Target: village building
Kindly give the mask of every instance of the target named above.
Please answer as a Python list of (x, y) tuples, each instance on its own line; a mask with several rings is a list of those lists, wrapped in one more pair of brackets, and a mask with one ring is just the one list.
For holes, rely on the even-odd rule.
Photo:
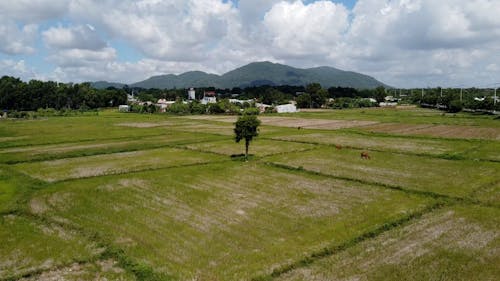
[(216, 93), (213, 91), (205, 91), (204, 94), (203, 98), (201, 99), (201, 103), (205, 105), (211, 103), (216, 103), (217, 101), (216, 97)]
[(168, 101), (165, 99), (159, 99), (156, 104), (156, 105), (161, 113), (162, 113), (166, 112), (167, 108), (171, 106), (176, 101)]
[(191, 100), (195, 100), (196, 98), (196, 93), (194, 89), (195, 88), (190, 88), (188, 91), (188, 99)]
[(279, 105), (275, 107), (277, 113), (293, 113), (298, 112), (296, 105), (292, 104), (286, 104), (282, 105)]
[(118, 107), (119, 112), (129, 112), (130, 110), (130, 106), (128, 105), (119, 105), (119, 109)]

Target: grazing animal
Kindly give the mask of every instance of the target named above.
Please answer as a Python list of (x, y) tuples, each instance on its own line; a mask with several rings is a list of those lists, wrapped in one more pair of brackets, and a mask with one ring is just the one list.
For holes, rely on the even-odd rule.
[(299, 126), (299, 127), (296, 128), (299, 130), (301, 130), (303, 128)]
[(342, 148), (342, 146), (340, 145), (335, 145), (335, 147), (337, 150), (341, 150)]
[(366, 152), (361, 152), (361, 158), (364, 159), (368, 159), (366, 160), (371, 159), (370, 155)]

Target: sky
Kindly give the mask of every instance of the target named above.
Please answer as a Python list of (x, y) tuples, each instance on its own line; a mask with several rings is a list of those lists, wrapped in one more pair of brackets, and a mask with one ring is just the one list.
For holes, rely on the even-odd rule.
[(500, 0), (258, 0), (0, 0), (0, 76), (7, 75), (18, 77), (26, 81), (32, 79), (67, 82), (97, 81), (102, 80), (127, 83), (137, 82), (154, 75), (175, 74), (196, 70), (220, 74), (254, 61), (269, 61), (303, 68), (321, 66), (330, 66), (345, 70), (364, 73), (394, 87), (492, 87), (500, 82)]

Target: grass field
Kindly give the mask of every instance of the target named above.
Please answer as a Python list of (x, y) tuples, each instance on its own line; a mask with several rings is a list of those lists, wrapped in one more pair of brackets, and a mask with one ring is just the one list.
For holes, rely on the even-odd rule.
[[(100, 112), (98, 116), (60, 117), (29, 121), (0, 120), (0, 272), (0, 280), (368, 280), (498, 280), (500, 257), (500, 159), (499, 120), (493, 117), (462, 114), (453, 115), (425, 109), (405, 108), (304, 112), (292, 115), (263, 115), (260, 135), (250, 145), (251, 158), (247, 163), (235, 156), (244, 152), (244, 144), (233, 142), (233, 116), (183, 116), (124, 114), (109, 110)], [(367, 152), (371, 159), (361, 159), (360, 152)]]

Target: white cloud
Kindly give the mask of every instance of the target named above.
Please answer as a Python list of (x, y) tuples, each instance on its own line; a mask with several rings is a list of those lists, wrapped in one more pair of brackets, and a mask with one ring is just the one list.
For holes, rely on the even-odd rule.
[(319, 1), (306, 5), (300, 1), (296, 1), (292, 3), (282, 2), (275, 4), (272, 8), (265, 16), (264, 23), (269, 32), (272, 46), (276, 48), (275, 53), (277, 57), (295, 56), (316, 57), (325, 56), (333, 46), (340, 42), (348, 26), (348, 10), (342, 5), (333, 3), (329, 1)]
[(91, 66), (91, 65), (109, 62), (113, 62), (116, 58), (116, 50), (113, 48), (107, 47), (102, 49), (97, 50), (77, 49), (68, 49), (60, 50), (53, 54), (48, 57), (49, 61), (50, 61), (61, 67)]
[(36, 75), (33, 70), (29, 68), (26, 64), (24, 60), (19, 60), (19, 61), (7, 59), (5, 60), (0, 60), (0, 73), (7, 74), (14, 77), (18, 77), (25, 80), (30, 79), (32, 79), (36, 77)]
[(60, 49), (77, 49), (98, 50), (106, 47), (106, 42), (103, 41), (93, 27), (87, 25), (85, 26), (79, 25), (81, 26), (76, 26), (67, 28), (59, 26), (57, 27), (52, 27), (42, 33), (43, 38), (45, 42), (49, 48)]
[[(191, 0), (187, 1), (181, 0), (155, 1), (148, 0), (136, 1), (106, 1), (99, 9), (95, 9), (95, 2), (88, 0), (84, 0), (73, 3), (69, 6), (72, 14), (81, 19), (93, 19), (112, 36), (125, 40), (143, 53), (146, 57), (158, 59), (183, 61), (188, 60), (203, 60), (206, 55), (206, 51), (217, 47), (218, 43), (228, 34), (229, 23), (233, 21), (237, 13), (231, 2), (224, 3), (218, 0)], [(101, 13), (104, 8), (108, 13)]]
[(0, 0), (0, 17), (29, 23), (38, 22), (60, 17), (68, 10), (68, 0), (17, 0), (13, 1), (5, 0)]
[(37, 36), (38, 26), (33, 24), (24, 25), (21, 29), (13, 22), (8, 21), (3, 23), (0, 19), (0, 52), (2, 52), (11, 55), (26, 54), (30, 54), (35, 52), (33, 45)]

